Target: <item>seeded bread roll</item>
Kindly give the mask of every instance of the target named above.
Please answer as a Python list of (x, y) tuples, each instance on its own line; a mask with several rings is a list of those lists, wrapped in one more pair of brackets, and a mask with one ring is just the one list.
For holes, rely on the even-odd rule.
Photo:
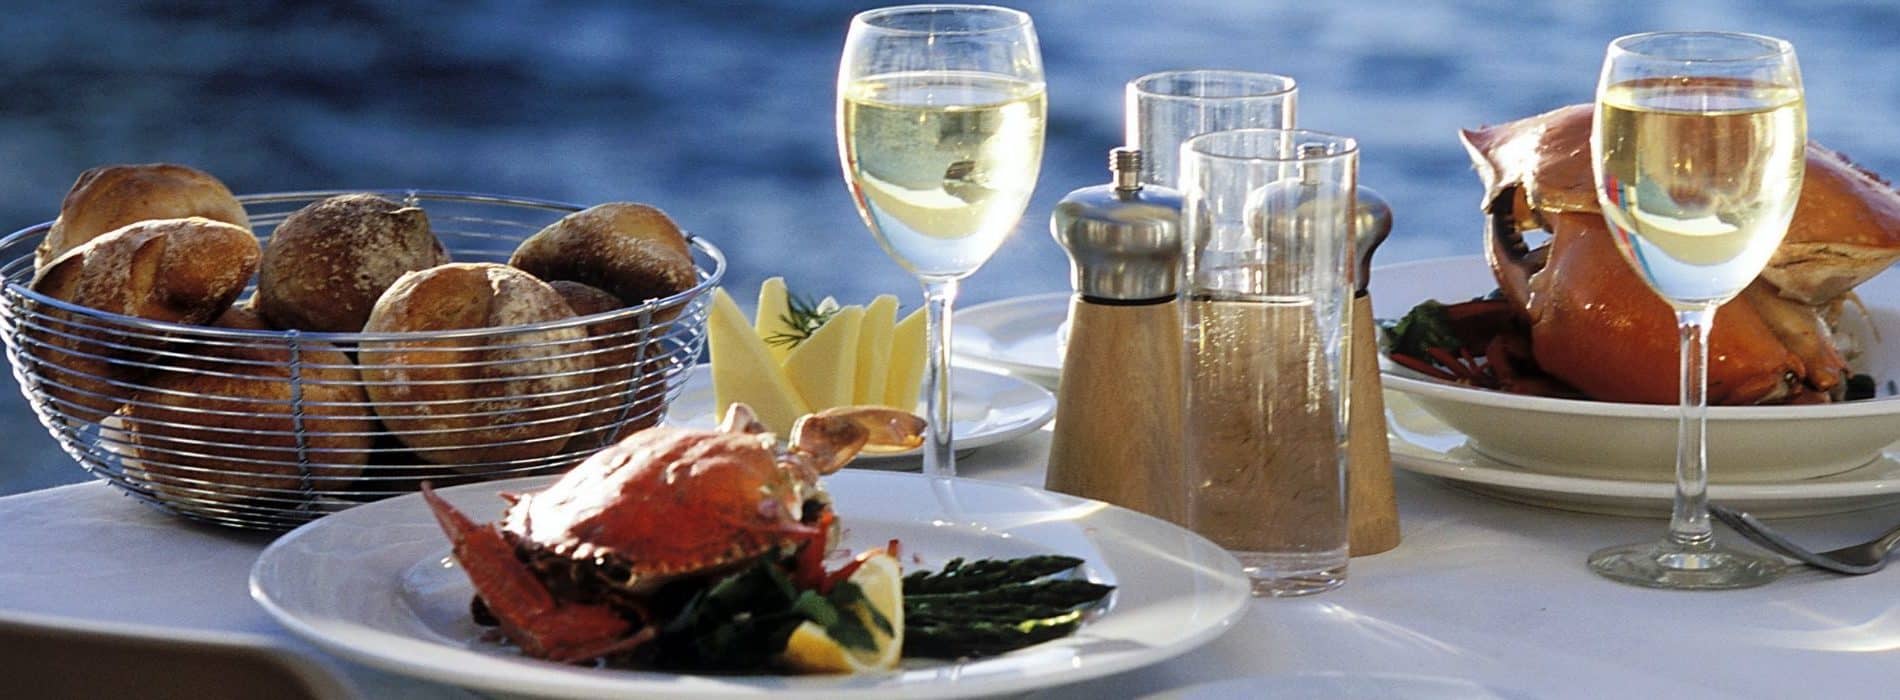
[(274, 229), (265, 245), (255, 306), (269, 322), (281, 327), (311, 331), (354, 332), (362, 330), (378, 298), (400, 275), (449, 262), (449, 255), (430, 229), (427, 215), (421, 208), (406, 206), (372, 194), (350, 194), (317, 201), (293, 213)]
[(574, 314), (554, 289), (523, 271), (496, 263), (447, 264), (401, 276), (378, 300), (363, 331), (367, 333), (406, 332), (429, 335), (410, 340), (364, 342), (359, 349), (359, 364), (369, 395), (386, 428), (421, 457), (435, 463), (479, 468), (520, 466), (499, 463), (545, 457), (559, 452), (569, 439), (585, 403), (591, 345), (582, 326), (443, 339), (440, 332), (505, 327), (569, 319)]
[(605, 203), (567, 216), (521, 242), (508, 263), (547, 281), (574, 281), (607, 291), (629, 306), (687, 291), (697, 282), (697, 273), (686, 238), (670, 218), (654, 207), (632, 203)]
[[(183, 324), (207, 324), (230, 306), (255, 271), (260, 254), (257, 241), (247, 229), (206, 218), (146, 220), (106, 233), (54, 259), (34, 278), (32, 289), (53, 298), (109, 313)], [(149, 331), (130, 328), (102, 318), (83, 318), (45, 306), (46, 330), (31, 329), (26, 332), (43, 346), (28, 354), (45, 362), (36, 367), (48, 381), (41, 386), (56, 402), (53, 408), (86, 421), (96, 421), (113, 412), (132, 389), (112, 382), (136, 383), (144, 372), (128, 363), (161, 344)]]
[[(577, 430), (580, 439), (590, 441), (589, 446), (607, 446), (625, 435), (658, 424), (664, 397), (662, 346), (650, 332), (642, 334), (638, 317), (597, 321), (587, 326), (588, 335), (594, 346), (593, 361), (597, 369), (589, 381), (599, 398), (587, 405)], [(567, 303), (577, 316), (590, 316), (626, 308), (619, 298), (595, 287), (571, 281), (558, 280), (548, 283)], [(609, 429), (623, 420), (627, 422)]]
[[(376, 427), (355, 367), (347, 356), (328, 345), (305, 343), (296, 349), (296, 387), (292, 382), (292, 352), (281, 337), (236, 340), (207, 338), (175, 344), (172, 349), (198, 357), (152, 375), (118, 412), (139, 477), (172, 506), (190, 510), (203, 502), (288, 508), (312, 493), (344, 490), (362, 472)], [(234, 306), (218, 318), (215, 327), (250, 330), (271, 330), (254, 312)]]
[(81, 174), (62, 202), (59, 215), (35, 251), (36, 270), (60, 255), (105, 233), (144, 220), (183, 218), (196, 216), (224, 222), (248, 229), (249, 221), (243, 207), (224, 184), (205, 172), (187, 166), (161, 164), (109, 165), (90, 169)]

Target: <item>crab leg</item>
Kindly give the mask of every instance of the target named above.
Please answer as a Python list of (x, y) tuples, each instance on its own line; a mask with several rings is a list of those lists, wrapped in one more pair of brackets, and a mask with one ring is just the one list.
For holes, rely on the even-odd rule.
[(1443, 381), (1456, 382), (1460, 380), (1459, 376), (1440, 368), (1428, 361), (1398, 352), (1393, 352), (1388, 355), (1394, 362), (1410, 369)]
[(439, 497), (426, 483), (421, 490), (442, 530), (453, 543), (453, 553), (492, 614), (498, 619), (505, 635), (532, 656), (570, 664), (636, 648), (657, 634), (650, 626), (633, 633), (633, 624), (605, 606), (564, 604), (557, 601), (530, 569), (517, 560), (513, 548), (493, 525), (479, 525)]

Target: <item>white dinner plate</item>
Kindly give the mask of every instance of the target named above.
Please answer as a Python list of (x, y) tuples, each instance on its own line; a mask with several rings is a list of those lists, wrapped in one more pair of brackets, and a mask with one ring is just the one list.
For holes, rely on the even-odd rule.
[[(1520, 395), (1442, 382), (1381, 360), (1386, 390), (1405, 394), (1445, 424), (1465, 434), (1470, 449), (1501, 462), (1552, 475), (1615, 481), (1667, 483), (1672, 479), (1678, 418), (1676, 407)], [(1870, 339), (1866, 350), (1852, 362), (1856, 371), (1872, 375), (1881, 386), (1879, 398), (1827, 404), (1782, 406), (1714, 406), (1708, 412), (1708, 439), (1711, 482), (1776, 486), (1847, 474), (1865, 475), (1891, 444), (1900, 439), (1900, 400), (1893, 397), (1892, 383), (1900, 371), (1900, 274), (1889, 273), (1865, 282), (1856, 289), (1869, 314), (1863, 316), (1850, 304), (1841, 323), (1858, 337)], [(1483, 259), (1472, 257), (1413, 262), (1378, 268), (1372, 275), (1374, 314), (1381, 318), (1398, 318), (1419, 302), (1432, 298), (1451, 303), (1487, 293), (1497, 285)]]
[[(937, 568), (950, 558), (1014, 557), (1037, 553), (1063, 553), (1083, 558), (1086, 577), (1117, 586), (1106, 609), (1069, 637), (991, 658), (957, 663), (913, 659), (897, 672), (838, 676), (703, 676), (576, 667), (531, 659), (487, 640), (468, 616), (472, 588), (448, 555), (449, 546), (418, 493), (355, 507), (305, 525), (280, 538), (261, 553), (251, 573), (252, 596), (287, 629), (332, 653), (382, 669), (486, 691), (553, 696), (843, 698), (876, 697), (936, 698), (1017, 693), (1117, 673), (1171, 658), (1218, 636), (1238, 619), (1249, 601), (1247, 581), (1236, 559), (1200, 536), (1155, 518), (1094, 501), (1019, 486), (972, 480), (939, 480), (909, 474), (845, 470), (824, 479), (845, 527), (844, 546), (857, 551), (899, 538), (907, 567)], [(498, 494), (543, 488), (554, 477), (534, 477), (443, 489), (438, 493), (476, 519), (493, 520), (504, 506)]]
[(1072, 293), (1056, 292), (1003, 299), (956, 309), (952, 350), (958, 358), (1008, 371), (1048, 386), (1054, 386), (1061, 373), (1061, 329), (1066, 325)]
[[(953, 433), (954, 443), (959, 453), (1012, 440), (1039, 429), (1055, 416), (1056, 399), (1047, 389), (1024, 379), (978, 368), (958, 366), (952, 372)], [(689, 427), (712, 429), (718, 422), (709, 365), (699, 365), (691, 369), (681, 392), (668, 409), (668, 423)], [(852, 465), (885, 468), (917, 467), (920, 449), (903, 451), (863, 452), (853, 461)]]
[[(1388, 389), (1385, 394), (1392, 460), (1396, 467), (1445, 480), (1459, 487), (1512, 502), (1588, 513), (1668, 517), (1675, 489), (1671, 482), (1588, 478), (1544, 473), (1490, 459), (1469, 447), (1466, 436), (1438, 420), (1405, 394)], [(1763, 517), (1792, 517), (1848, 512), (1890, 504), (1900, 499), (1900, 445), (1894, 445), (1868, 465), (1820, 478), (1774, 483), (1711, 483), (1708, 492), (1710, 500)], [(1577, 460), (1589, 460), (1588, 455), (1578, 455)]]
[(1390, 673), (1353, 673), (1321, 671), (1244, 677), (1203, 683), (1145, 696), (1142, 700), (1228, 700), (1238, 698), (1270, 698), (1274, 700), (1332, 700), (1340, 698), (1404, 698), (1408, 700), (1514, 700), (1537, 697), (1527, 692), (1496, 688), (1457, 678)]

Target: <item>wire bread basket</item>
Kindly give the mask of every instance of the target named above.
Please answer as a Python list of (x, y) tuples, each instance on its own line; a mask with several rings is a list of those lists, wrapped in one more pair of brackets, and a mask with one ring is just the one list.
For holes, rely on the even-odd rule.
[[(362, 503), (415, 490), (425, 481), (438, 485), (560, 472), (628, 433), (661, 421), (705, 344), (709, 294), (726, 270), (722, 251), (703, 238), (689, 236), (699, 282), (687, 292), (592, 316), (508, 327), (424, 333), (322, 333), (182, 325), (118, 315), (63, 302), (31, 290), (35, 249), (51, 224), (38, 224), (0, 239), (0, 336), (23, 393), (43, 426), (85, 470), (144, 502), (186, 517), (241, 528), (280, 530)], [(425, 210), (432, 230), (456, 262), (506, 262), (520, 241), (581, 207), (548, 201), (456, 193), (404, 190), (370, 192)], [(257, 237), (264, 240), (286, 216), (317, 200), (362, 190), (240, 196)]]

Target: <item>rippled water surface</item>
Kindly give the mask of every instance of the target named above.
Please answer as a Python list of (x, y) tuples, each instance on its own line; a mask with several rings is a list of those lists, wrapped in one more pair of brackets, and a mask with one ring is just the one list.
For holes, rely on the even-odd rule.
[[(76, 174), (102, 162), (177, 161), (207, 169), (241, 192), (361, 187), (410, 187), (513, 194), (590, 204), (617, 199), (653, 202), (727, 250), (740, 299), (764, 277), (782, 273), (796, 289), (857, 301), (891, 290), (916, 303), (915, 285), (870, 241), (841, 183), (833, 135), (835, 63), (848, 17), (871, 3), (788, 0), (749, 2), (448, 2), (267, 4), (216, 14), (181, 3), (126, 4), (78, 0), (11, 8), (0, 28), (0, 224), (9, 230), (51, 218)], [(1098, 0), (1016, 3), (1037, 19), (1049, 81), (1050, 127), (1041, 183), (1020, 230), (965, 287), (965, 303), (1066, 288), (1066, 258), (1047, 234), (1047, 215), (1063, 192), (1105, 180), (1105, 150), (1121, 142), (1121, 85), (1134, 75), (1165, 68), (1224, 67), (1281, 72), (1301, 80), (1301, 126), (1356, 136), (1362, 141), (1362, 182), (1382, 191), (1396, 208), (1397, 225), (1378, 262), (1477, 253), (1479, 188), (1455, 132), (1590, 99), (1603, 46), (1618, 34), (1655, 29), (1733, 29), (1779, 35), (1796, 43), (1807, 84), (1811, 135), (1878, 171), (1900, 174), (1900, 7), (1879, 0), (1711, 3), (1439, 2), (1283, 2)], [(44, 433), (10, 384), (0, 398), (0, 494), (85, 478)]]

